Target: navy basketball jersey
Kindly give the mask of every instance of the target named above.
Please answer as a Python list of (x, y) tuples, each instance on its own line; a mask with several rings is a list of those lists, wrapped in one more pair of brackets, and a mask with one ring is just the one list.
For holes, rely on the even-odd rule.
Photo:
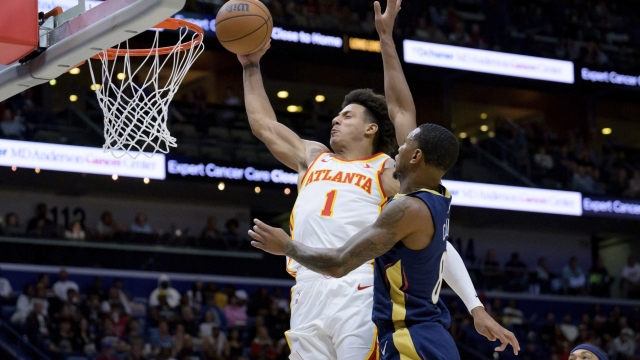
[(411, 324), (427, 322), (439, 323), (448, 329), (450, 322), (450, 315), (446, 307), (439, 298), (443, 277), (444, 266), (449, 229), (449, 216), (451, 201), (451, 195), (441, 184), (438, 192), (425, 189), (404, 195), (400, 194), (395, 196), (390, 202), (402, 196), (409, 196), (421, 199), (431, 212), (432, 219), (415, 219), (415, 221), (433, 221), (435, 230), (432, 242), (423, 250), (412, 250), (408, 248), (400, 241), (385, 254), (375, 259), (373, 321), (380, 327), (391, 324), (406, 323), (407, 327)]

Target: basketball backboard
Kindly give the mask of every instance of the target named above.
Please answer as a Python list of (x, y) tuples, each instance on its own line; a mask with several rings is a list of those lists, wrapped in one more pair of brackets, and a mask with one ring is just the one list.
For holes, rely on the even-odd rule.
[[(57, 16), (50, 31), (41, 29), (40, 44), (46, 46), (46, 50), (31, 60), (23, 63), (17, 62), (8, 66), (0, 66), (0, 102), (29, 88), (49, 81), (63, 74), (84, 61), (154, 26), (173, 15), (183, 8), (186, 0), (110, 0), (102, 2), (90, 1), (85, 12), (85, 0), (65, 0), (65, 3), (79, 2), (81, 6), (68, 7), (67, 11)], [(19, 19), (26, 14), (14, 14)]]

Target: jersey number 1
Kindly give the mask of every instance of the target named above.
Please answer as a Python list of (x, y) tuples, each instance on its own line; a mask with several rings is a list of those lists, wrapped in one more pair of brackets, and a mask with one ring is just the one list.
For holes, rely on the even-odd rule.
[(333, 190), (329, 191), (326, 195), (326, 201), (323, 209), (322, 210), (320, 215), (324, 217), (332, 217), (333, 215), (333, 209), (335, 202), (335, 201), (337, 194), (337, 190)]

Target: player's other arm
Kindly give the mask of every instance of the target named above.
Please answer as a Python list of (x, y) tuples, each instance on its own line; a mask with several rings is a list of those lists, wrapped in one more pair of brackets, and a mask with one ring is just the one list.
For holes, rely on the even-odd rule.
[(328, 150), (325, 146), (316, 142), (303, 140), (294, 132), (285, 126), (277, 122), (276, 115), (270, 103), (263, 85), (259, 61), (270, 46), (270, 41), (258, 52), (247, 55), (237, 55), (243, 67), (243, 83), (245, 104), (250, 126), (253, 134), (261, 140), (278, 160), (295, 171), (306, 171), (309, 163), (321, 152)]
[(399, 57), (397, 53), (393, 38), (393, 27), (396, 16), (400, 9), (401, 0), (388, 0), (386, 9), (384, 14), (381, 13), (380, 3), (376, 1), (374, 4), (375, 16), (375, 25), (380, 38), (382, 58), (383, 58), (384, 72), (385, 94), (390, 118), (394, 124), (397, 140), (399, 145), (403, 143), (407, 135), (417, 127), (416, 120), (416, 111), (414, 102), (408, 85), (404, 75)]
[(416, 222), (415, 218), (422, 218), (428, 210), (425, 206), (421, 206), (418, 199), (406, 197), (392, 202), (386, 206), (374, 224), (362, 230), (353, 236), (341, 248), (315, 248), (304, 245), (297, 241), (292, 241), (282, 229), (277, 229), (269, 226), (256, 219), (254, 228), (248, 234), (255, 240), (251, 243), (255, 247), (276, 255), (287, 255), (311, 270), (322, 274), (338, 278), (344, 276), (368, 261), (384, 254), (398, 242), (409, 237), (415, 233), (425, 233), (425, 226), (431, 225), (431, 233), (433, 233), (433, 224), (429, 222)]

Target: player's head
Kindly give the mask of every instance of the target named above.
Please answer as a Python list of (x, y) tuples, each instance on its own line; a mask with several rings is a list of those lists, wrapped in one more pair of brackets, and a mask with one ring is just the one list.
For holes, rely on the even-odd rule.
[(394, 173), (394, 177), (399, 178), (405, 177), (408, 173), (418, 171), (428, 171), (440, 178), (454, 165), (457, 159), (459, 151), (459, 144), (454, 134), (445, 128), (434, 124), (423, 124), (408, 134), (404, 144), (400, 147), (396, 159), (396, 169)]
[(569, 360), (607, 360), (609, 359), (605, 353), (599, 348), (595, 346), (588, 344), (577, 345), (571, 352), (570, 355)]
[(361, 144), (371, 144), (373, 154), (380, 152), (391, 154), (396, 150), (395, 129), (389, 117), (387, 105), (384, 96), (375, 93), (369, 89), (358, 89), (347, 94), (342, 105), (343, 109), (333, 120), (330, 142), (331, 147), (335, 151), (351, 146)]

